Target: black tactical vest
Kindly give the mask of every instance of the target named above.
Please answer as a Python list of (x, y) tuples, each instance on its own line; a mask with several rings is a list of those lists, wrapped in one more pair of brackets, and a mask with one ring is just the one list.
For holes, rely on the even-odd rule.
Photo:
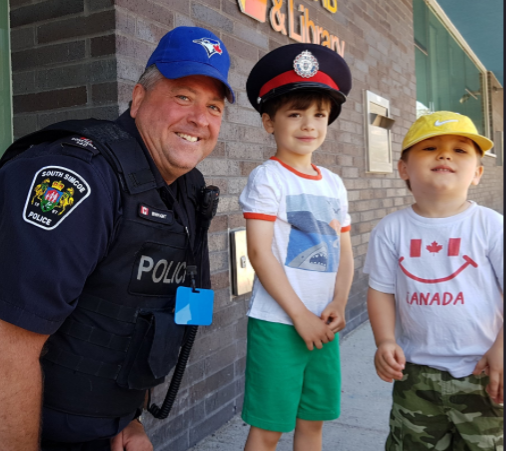
[[(114, 123), (106, 121), (87, 120), (58, 123), (15, 142), (6, 152), (1, 163), (6, 162), (20, 153), (30, 145), (54, 140), (76, 133), (92, 140), (96, 148), (74, 149), (74, 152), (92, 152), (95, 156), (101, 153), (118, 175), (122, 201), (122, 216), (116, 227), (116, 237), (107, 254), (87, 280), (74, 310), (57, 332), (48, 339), (41, 360), (44, 372), (44, 406), (72, 414), (100, 417), (121, 417), (134, 412), (143, 404), (146, 390), (163, 382), (165, 377), (176, 363), (186, 327), (174, 324), (175, 293), (178, 286), (190, 284), (185, 280), (189, 249), (186, 229), (175, 220), (174, 212), (168, 209), (162, 197), (167, 191), (156, 189), (155, 179), (144, 153), (135, 139)], [(195, 211), (200, 190), (204, 185), (203, 176), (195, 170), (178, 179), (178, 188), (185, 190), (191, 207), (186, 209), (190, 215)], [(203, 237), (198, 237), (194, 244), (197, 251), (203, 246)]]

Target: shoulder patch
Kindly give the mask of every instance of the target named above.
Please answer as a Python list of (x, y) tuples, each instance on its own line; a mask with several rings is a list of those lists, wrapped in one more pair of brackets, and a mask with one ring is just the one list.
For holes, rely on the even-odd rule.
[(47, 166), (39, 170), (34, 177), (31, 187), (28, 193), (23, 215), (23, 219), (27, 222), (44, 229), (49, 230), (55, 229), (77, 206), (89, 196), (91, 190), (87, 182), (78, 174), (66, 168), (57, 166)]

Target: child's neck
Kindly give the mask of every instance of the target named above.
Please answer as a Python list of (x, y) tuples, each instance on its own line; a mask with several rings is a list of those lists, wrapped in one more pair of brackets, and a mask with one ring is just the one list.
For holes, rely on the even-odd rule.
[(470, 206), (470, 202), (467, 199), (467, 193), (462, 196), (433, 196), (429, 197), (423, 196), (415, 196), (416, 203), (412, 205), (413, 210), (420, 216), (430, 218), (444, 218), (454, 216), (466, 210)]
[(304, 174), (311, 175), (316, 175), (318, 174), (313, 167), (311, 161), (312, 154), (300, 155), (289, 151), (283, 150), (278, 148), (275, 157), (281, 161), (285, 164)]

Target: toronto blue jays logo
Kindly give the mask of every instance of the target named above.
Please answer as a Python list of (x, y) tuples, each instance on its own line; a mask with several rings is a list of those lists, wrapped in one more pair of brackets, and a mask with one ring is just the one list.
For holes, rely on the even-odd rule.
[(201, 44), (204, 49), (205, 49), (207, 53), (209, 58), (216, 54), (221, 55), (223, 52), (220, 42), (217, 40), (209, 38), (202, 38), (194, 40), (193, 39), (193, 43)]

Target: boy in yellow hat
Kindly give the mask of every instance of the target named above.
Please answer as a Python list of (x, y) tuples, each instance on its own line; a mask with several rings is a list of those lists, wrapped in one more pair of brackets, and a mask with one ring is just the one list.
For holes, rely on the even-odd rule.
[(364, 269), (369, 275), (368, 309), (377, 347), (374, 363), (379, 377), (388, 382), (395, 380), (389, 434), (385, 450), (450, 450), (489, 451), (503, 448), (503, 217), (498, 213), (467, 199), (469, 186), (478, 184), (483, 173), (481, 158), (494, 144), (480, 134), (469, 117), (451, 112), (441, 111), (420, 117), (410, 128), (403, 142), (401, 158), (398, 164), (399, 174), (413, 194), (415, 202), (411, 207), (394, 212), (383, 219), (372, 232)]

